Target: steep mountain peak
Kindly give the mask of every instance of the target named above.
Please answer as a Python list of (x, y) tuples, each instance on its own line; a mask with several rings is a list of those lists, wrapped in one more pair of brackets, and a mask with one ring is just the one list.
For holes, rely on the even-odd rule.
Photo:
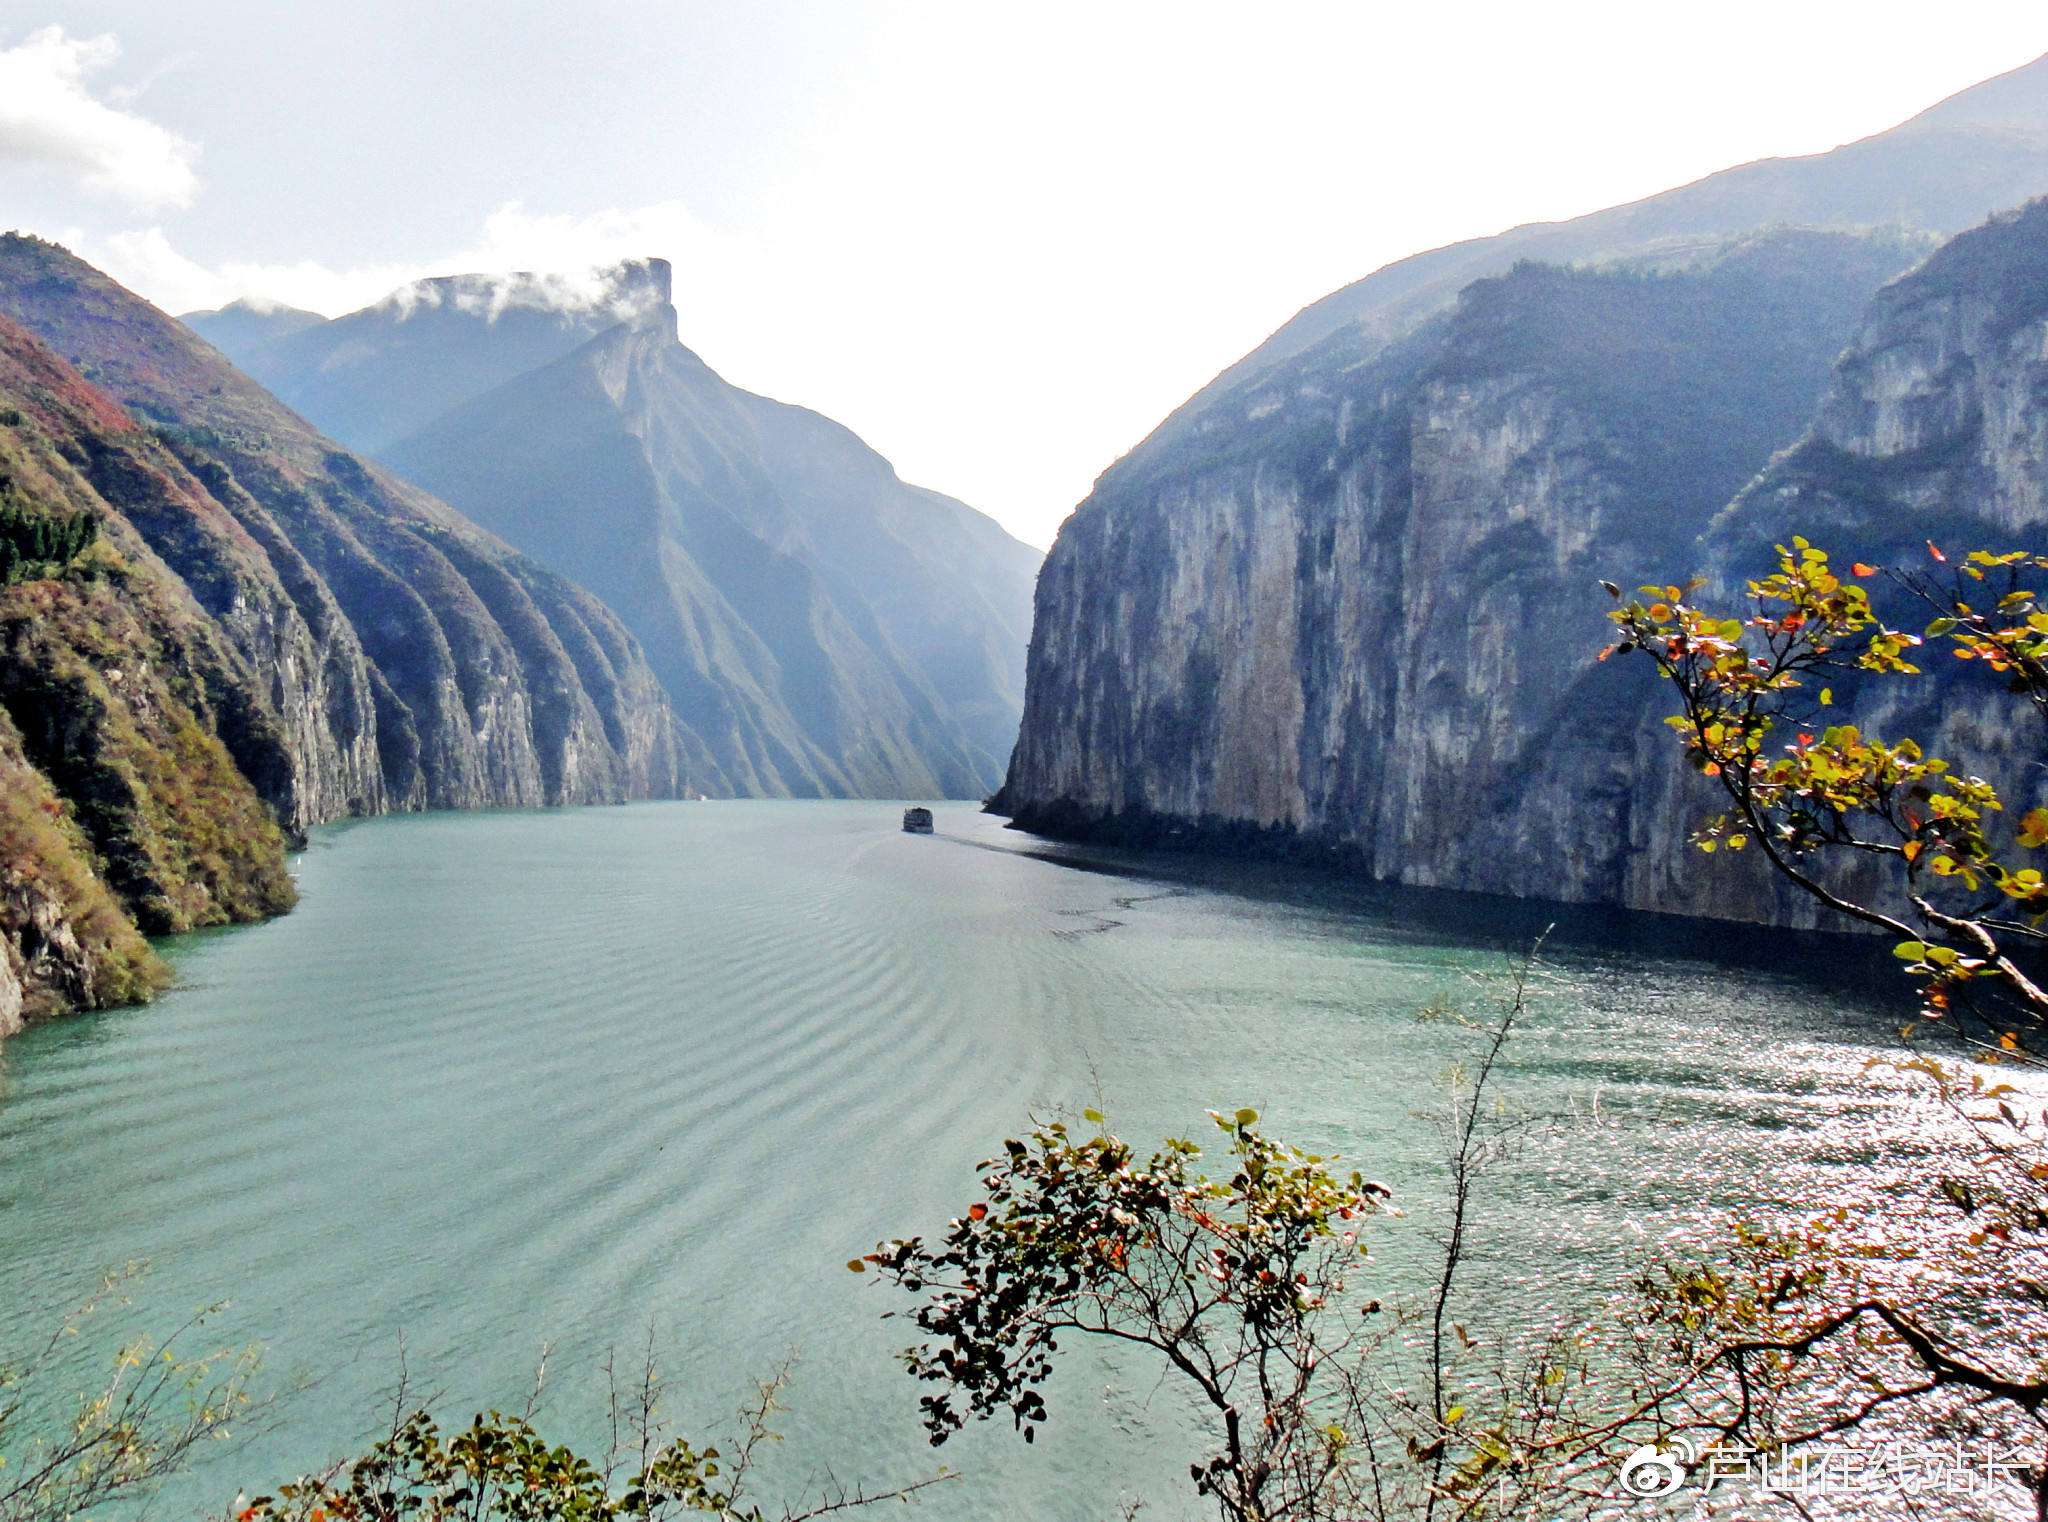
[(961, 502), (903, 483), (884, 459), (832, 420), (731, 387), (679, 339), (676, 310), (664, 302), (596, 336), (579, 349), (431, 419), (383, 452), (387, 462), (529, 554), (596, 591), (635, 630), (682, 716), (740, 788), (772, 795), (979, 796), (994, 785), (1015, 735), (1032, 582), (1040, 557)]

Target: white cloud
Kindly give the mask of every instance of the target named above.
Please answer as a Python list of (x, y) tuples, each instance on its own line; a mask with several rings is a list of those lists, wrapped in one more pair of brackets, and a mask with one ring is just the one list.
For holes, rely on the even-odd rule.
[(22, 44), (0, 51), (0, 163), (56, 171), (84, 187), (147, 209), (190, 205), (200, 184), (193, 168), (198, 146), (133, 112), (97, 100), (86, 90), (85, 78), (113, 61), (119, 51), (111, 37), (76, 39), (54, 25), (30, 34)]
[(334, 316), (389, 297), (403, 304), (420, 298), (412, 284), (436, 276), (477, 274), (506, 277), (518, 272), (542, 277), (533, 281), (487, 280), (459, 299), (481, 299), (496, 307), (519, 303), (567, 306), (603, 299), (611, 289), (601, 274), (624, 259), (666, 257), (675, 266), (679, 305), (688, 305), (692, 295), (720, 289), (745, 264), (735, 247), (708, 229), (677, 200), (634, 209), (610, 209), (586, 216), (533, 214), (514, 201), (491, 213), (469, 245), (432, 259), (335, 269), (310, 259), (291, 264), (226, 263), (209, 269), (178, 252), (160, 227), (119, 233), (76, 251), (170, 313), (221, 306), (241, 298), (260, 306), (287, 305)]

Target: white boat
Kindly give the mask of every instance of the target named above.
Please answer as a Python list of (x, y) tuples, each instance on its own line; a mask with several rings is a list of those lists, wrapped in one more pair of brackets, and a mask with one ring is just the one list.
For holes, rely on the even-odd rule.
[(933, 815), (929, 809), (922, 807), (912, 807), (904, 810), (902, 827), (904, 831), (915, 833), (933, 833)]

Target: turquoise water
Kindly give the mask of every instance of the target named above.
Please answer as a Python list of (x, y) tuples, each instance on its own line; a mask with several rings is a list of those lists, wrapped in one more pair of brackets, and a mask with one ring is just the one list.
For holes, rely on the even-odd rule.
[[(1387, 1274), (1413, 1259), (1431, 1195), (1431, 1109), (1467, 1037), (1414, 1015), (1432, 999), (1472, 999), (1469, 971), (1498, 968), (1545, 920), (1532, 905), (1354, 887), (1294, 874), (1049, 848), (961, 805), (940, 806), (935, 836), (906, 836), (890, 804), (723, 803), (395, 818), (321, 830), (298, 862), (303, 906), (283, 921), (172, 942), (179, 986), (155, 1006), (42, 1025), (0, 1050), (0, 1348), (45, 1325), (103, 1269), (149, 1260), (122, 1326), (161, 1330), (198, 1305), (228, 1298), (219, 1336), (262, 1343), (277, 1402), (260, 1432), (207, 1458), (164, 1502), (184, 1515), (341, 1455), (370, 1430), (401, 1369), (451, 1417), (522, 1402), (548, 1343), (544, 1413), (563, 1432), (594, 1439), (604, 1349), (658, 1346), (679, 1420), (714, 1433), (760, 1373), (799, 1348), (772, 1478), (791, 1493), (822, 1476), (885, 1483), (960, 1468), (920, 1513), (933, 1518), (1105, 1518), (1139, 1495), (1151, 1517), (1185, 1515), (1182, 1416), (1147, 1365), (1080, 1358), (1053, 1389), (1053, 1421), (1034, 1449), (991, 1427), (933, 1452), (915, 1422), (916, 1387), (889, 1358), (908, 1338), (885, 1291), (842, 1266), (881, 1238), (934, 1231), (969, 1201), (972, 1165), (1050, 1106), (1100, 1106), (1127, 1137), (1200, 1132), (1205, 1108), (1257, 1107), (1280, 1135), (1340, 1152), (1394, 1185), (1414, 1213), (1379, 1228)], [(1621, 1259), (1725, 1206), (1848, 1189), (1848, 1166), (1896, 1156), (1897, 1096), (1859, 1075), (1892, 1021), (1876, 1002), (1834, 993), (1814, 944), (1625, 916), (1573, 916), (1546, 951), (1560, 982), (1513, 1044), (1509, 1088), (1523, 1105), (1564, 1116), (1500, 1177), (1476, 1286), (1495, 1315), (1562, 1315)]]

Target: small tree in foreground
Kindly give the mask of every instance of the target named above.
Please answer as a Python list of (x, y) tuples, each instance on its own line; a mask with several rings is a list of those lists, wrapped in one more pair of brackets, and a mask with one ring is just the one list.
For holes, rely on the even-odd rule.
[(109, 1307), (125, 1303), (122, 1291), (141, 1271), (133, 1268), (105, 1279), (99, 1289), (40, 1344), (14, 1360), (0, 1359), (0, 1522), (58, 1522), (145, 1491), (183, 1467), (197, 1448), (224, 1435), (250, 1404), (248, 1386), (256, 1365), (254, 1349), (193, 1352), (189, 1347), (212, 1312), (202, 1312), (162, 1341), (140, 1340), (118, 1350), (103, 1382), (67, 1403), (50, 1386), (69, 1377), (71, 1349)]
[[(1796, 538), (1771, 575), (1746, 585), (1748, 609), (1731, 617), (1687, 601), (1700, 585), (1650, 587), (1609, 615), (1623, 637), (1601, 657), (1643, 650), (1676, 691), (1682, 710), (1669, 721), (1694, 766), (1718, 782), (1733, 807), (1693, 837), (1703, 851), (1756, 845), (1777, 873), (1832, 909), (1897, 937), (1897, 953), (1923, 985), (1923, 1010), (1992, 1061), (2038, 1062), (2048, 1042), (2048, 996), (2029, 965), (2047, 940), (2048, 880), (2027, 860), (2048, 841), (2048, 810), (2034, 809), (2006, 825), (2001, 790), (1902, 737), (1887, 740), (1821, 716), (1833, 703), (1830, 679), (1910, 680), (1921, 674), (1913, 658), (1929, 641), (1986, 668), (2048, 715), (2048, 600), (2032, 587), (2048, 560), (2030, 551), (1974, 551), (1954, 564), (1930, 543), (1934, 572), (1854, 564), (1843, 576), (1820, 548)], [(1762, 1432), (1782, 1448), (1831, 1432), (1922, 1433), (2013, 1446), (2010, 1469), (2033, 1490), (2035, 1515), (2048, 1516), (2048, 1108), (2036, 1113), (2019, 1086), (1921, 1055), (1894, 1066), (1923, 1080), (1971, 1140), (1963, 1167), (1944, 1170), (1890, 1220), (1830, 1211), (1778, 1231), (1743, 1229), (1723, 1262), (1666, 1271), (1643, 1286), (1674, 1332), (1674, 1351), (1722, 1380), (1733, 1432)], [(1826, 863), (1842, 856), (1888, 865), (1914, 923), (1844, 889)], [(1862, 584), (1881, 576), (1933, 616), (1917, 635), (1887, 625)]]
[(916, 1238), (885, 1245), (850, 1267), (876, 1266), (888, 1281), (932, 1298), (909, 1314), (930, 1341), (904, 1355), (912, 1374), (942, 1387), (920, 1401), (932, 1441), (941, 1444), (968, 1421), (1007, 1411), (1028, 1442), (1048, 1414), (1042, 1390), (1062, 1334), (1085, 1334), (1149, 1348), (1192, 1387), (1220, 1427), (1219, 1452), (1193, 1467), (1194, 1485), (1232, 1519), (1313, 1515), (1303, 1507), (1339, 1480), (1349, 1461), (1343, 1385), (1346, 1355), (1381, 1307), (1355, 1293), (1366, 1253), (1358, 1232), (1387, 1196), (1386, 1188), (1263, 1135), (1251, 1109), (1215, 1118), (1232, 1169), (1226, 1180), (1196, 1172), (1201, 1146), (1176, 1139), (1146, 1160), (1108, 1131), (1077, 1138), (1063, 1122), (1044, 1125), (982, 1169), (983, 1198), (952, 1223), (937, 1247)]
[[(1897, 937), (1899, 954), (1924, 981), (1927, 1010), (1970, 1036), (2016, 1050), (2024, 1028), (2048, 1036), (2048, 995), (2014, 953), (2047, 947), (2048, 881), (2038, 867), (2011, 859), (2048, 844), (2048, 810), (2035, 809), (2001, 830), (2005, 801), (1993, 783), (1961, 771), (1908, 736), (1886, 741), (1854, 724), (1828, 722), (1833, 681), (1850, 674), (1900, 679), (1921, 675), (1912, 657), (1930, 638), (1991, 669), (2048, 714), (2048, 600), (2022, 584), (2023, 574), (2048, 570), (2048, 559), (2025, 552), (1972, 552), (1947, 584), (1920, 572), (1897, 571), (1889, 578), (1936, 615), (1921, 635), (1889, 627), (1861, 583), (1884, 573), (1859, 562), (1840, 575), (1824, 551), (1796, 538), (1771, 576), (1748, 583), (1746, 616), (1727, 615), (1686, 601), (1701, 583), (1650, 588), (1609, 615), (1623, 636), (1600, 657), (1643, 651), (1676, 691), (1682, 707), (1671, 720), (1689, 761), (1724, 790), (1733, 810), (1707, 823), (1693, 838), (1704, 851), (1755, 845), (1779, 874), (1827, 907)], [(1828, 875), (1831, 858), (1890, 864), (1916, 924), (1840, 888)], [(2001, 996), (1989, 1006), (1972, 997), (1981, 989)]]
[(732, 1522), (801, 1522), (893, 1501), (907, 1501), (955, 1476), (944, 1470), (926, 1479), (880, 1491), (831, 1483), (801, 1506), (770, 1511), (749, 1495), (761, 1453), (780, 1436), (770, 1426), (788, 1375), (786, 1366), (758, 1385), (756, 1397), (740, 1409), (741, 1428), (728, 1456), (713, 1446), (696, 1447), (671, 1432), (661, 1414), (663, 1386), (651, 1348), (630, 1388), (621, 1389), (609, 1359), (611, 1440), (601, 1465), (542, 1436), (534, 1421), (539, 1389), (521, 1414), (480, 1413), (462, 1430), (447, 1434), (402, 1381), (392, 1401), (390, 1428), (363, 1455), (280, 1486), (275, 1494), (238, 1498), (223, 1522), (617, 1522), (707, 1514)]

